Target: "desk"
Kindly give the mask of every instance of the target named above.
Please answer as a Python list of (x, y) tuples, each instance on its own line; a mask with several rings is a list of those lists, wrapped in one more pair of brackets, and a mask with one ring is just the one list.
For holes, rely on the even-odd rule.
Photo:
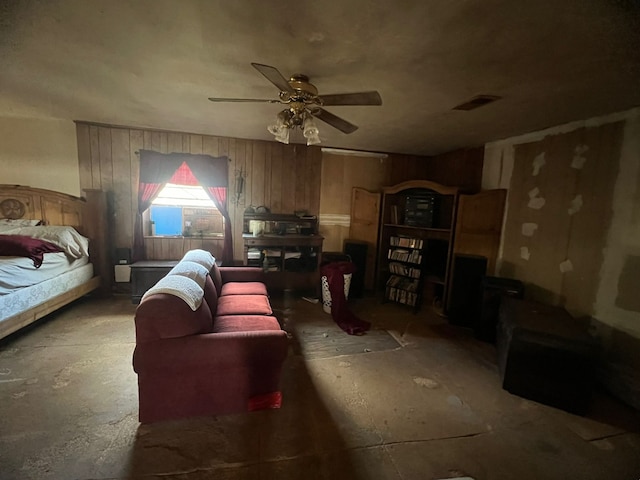
[(144, 293), (157, 283), (161, 279), (169, 273), (169, 271), (179, 262), (176, 260), (156, 260), (152, 261), (142, 261), (136, 262), (131, 265), (131, 273), (132, 291), (131, 298), (133, 304), (139, 304)]
[(243, 233), (244, 251), (244, 265), (264, 267), (265, 251), (268, 265), (266, 280), (267, 287), (274, 290), (312, 290), (319, 291), (320, 285), (320, 265), (322, 249), (323, 237), (318, 235), (284, 234), (286, 235), (268, 234), (257, 236)]

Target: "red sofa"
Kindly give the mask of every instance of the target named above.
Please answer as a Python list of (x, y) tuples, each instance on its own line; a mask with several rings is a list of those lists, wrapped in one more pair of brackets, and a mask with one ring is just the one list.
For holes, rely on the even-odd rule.
[(287, 354), (288, 344), (287, 336), (273, 315), (260, 269), (247, 267), (217, 267), (214, 263), (202, 289), (202, 302), (195, 311), (181, 298), (165, 292), (144, 296), (135, 313), (136, 343), (133, 358), (134, 371), (138, 374), (139, 400), (139, 421), (145, 423), (188, 417), (245, 412), (262, 408), (277, 408), (280, 403), (279, 385), (282, 367)]

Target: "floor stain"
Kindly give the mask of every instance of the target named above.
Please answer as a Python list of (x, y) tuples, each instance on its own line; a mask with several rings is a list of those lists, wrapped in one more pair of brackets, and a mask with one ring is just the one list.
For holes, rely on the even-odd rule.
[(426, 388), (433, 389), (437, 388), (441, 385), (439, 383), (431, 379), (422, 377), (414, 377), (413, 380), (416, 384), (422, 386)]

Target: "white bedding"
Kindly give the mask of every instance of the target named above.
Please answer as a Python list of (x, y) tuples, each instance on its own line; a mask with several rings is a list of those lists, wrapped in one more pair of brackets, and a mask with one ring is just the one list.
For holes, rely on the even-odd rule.
[(27, 236), (47, 241), (56, 245), (73, 258), (79, 258), (83, 256), (89, 256), (89, 239), (79, 234), (73, 227), (67, 226), (37, 226), (17, 227), (9, 226), (7, 230), (0, 230), (0, 233), (7, 235), (18, 235)]
[(45, 253), (42, 265), (38, 268), (34, 267), (34, 261), (25, 257), (0, 257), (0, 297), (12, 293), (17, 289), (33, 285), (59, 275), (65, 272), (87, 264), (89, 260), (87, 256), (76, 259), (69, 258), (66, 254), (62, 252), (56, 253)]
[[(23, 223), (18, 226), (14, 220), (6, 225), (0, 223), (0, 235), (24, 235), (54, 243), (64, 251), (44, 254), (42, 266), (35, 268), (33, 259), (16, 256), (0, 256), (0, 322), (13, 316), (37, 306), (55, 297), (89, 281), (93, 276), (93, 266), (89, 263), (88, 250), (88, 239), (79, 234), (73, 227), (63, 226), (30, 226)], [(4, 254), (12, 253), (10, 246)]]
[(81, 285), (93, 278), (93, 265), (85, 262), (85, 265), (80, 266), (54, 277), (34, 285), (16, 290), (9, 294), (0, 296), (0, 322), (18, 313), (34, 307), (51, 299), (73, 288)]

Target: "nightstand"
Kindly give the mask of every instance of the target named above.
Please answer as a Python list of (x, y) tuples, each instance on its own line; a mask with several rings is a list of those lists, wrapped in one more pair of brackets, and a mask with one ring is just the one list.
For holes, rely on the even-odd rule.
[(179, 262), (176, 260), (157, 260), (153, 261), (142, 261), (136, 262), (131, 265), (131, 281), (132, 287), (131, 299), (133, 304), (139, 304), (144, 293), (157, 283), (161, 279), (169, 273), (169, 271)]

